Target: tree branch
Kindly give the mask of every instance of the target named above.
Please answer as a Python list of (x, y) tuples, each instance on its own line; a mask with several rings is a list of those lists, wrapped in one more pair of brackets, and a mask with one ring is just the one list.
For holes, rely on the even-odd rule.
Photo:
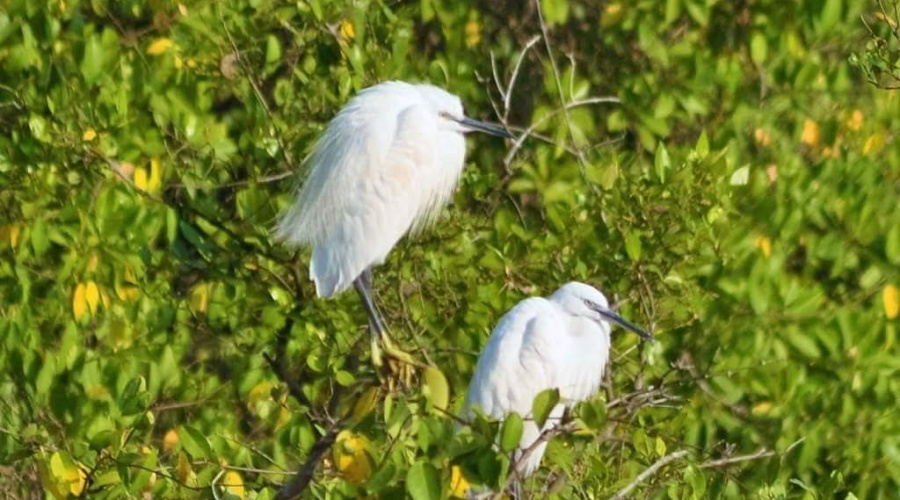
[(612, 500), (622, 500), (628, 496), (641, 483), (654, 475), (663, 467), (686, 456), (689, 452), (688, 450), (682, 450), (674, 452), (659, 459), (639, 475), (631, 482), (609, 499)]

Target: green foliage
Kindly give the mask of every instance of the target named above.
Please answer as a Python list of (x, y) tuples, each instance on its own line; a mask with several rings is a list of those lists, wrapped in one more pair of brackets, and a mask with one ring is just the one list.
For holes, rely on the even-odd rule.
[[(607, 395), (575, 408), (579, 428), (550, 442), (541, 468), (524, 489), (553, 498), (609, 498), (667, 453), (691, 451), (639, 484), (635, 495), (657, 498), (893, 498), (900, 487), (897, 330), (900, 245), (898, 93), (873, 88), (849, 60), (871, 34), (858, 19), (877, 20), (879, 4), (861, 0), (811, 2), (690, 0), (598, 2), (563, 0), (500, 3), (240, 0), (231, 2), (8, 0), (0, 10), (0, 417), (0, 484), (15, 498), (42, 490), (55, 497), (274, 498), (337, 420), (343, 432), (315, 470), (305, 498), (443, 498), (471, 487), (499, 488), (507, 483), (516, 424), (477, 417), (466, 426), (455, 420), (479, 352), (499, 317), (518, 301), (576, 279), (598, 284), (632, 321), (652, 328), (660, 342), (647, 346), (616, 330)], [(276, 215), (290, 202), (295, 173), (329, 119), (359, 88), (388, 79), (429, 81), (459, 94), (474, 117), (499, 120), (534, 131), (513, 156), (498, 140), (473, 137), (460, 189), (436, 227), (400, 244), (377, 273), (378, 298), (400, 346), (436, 366), (406, 388), (383, 384), (368, 364), (366, 319), (353, 294), (316, 301), (305, 271), (310, 252), (285, 249), (269, 236)], [(541, 4), (558, 74), (541, 39), (525, 52), (527, 42), (542, 31), (533, 7)], [(491, 55), (504, 93), (522, 55), (508, 107), (492, 79)], [(886, 41), (895, 17), (869, 24)], [(549, 392), (532, 416), (544, 419), (555, 403)], [(765, 450), (749, 460), (721, 462)]]

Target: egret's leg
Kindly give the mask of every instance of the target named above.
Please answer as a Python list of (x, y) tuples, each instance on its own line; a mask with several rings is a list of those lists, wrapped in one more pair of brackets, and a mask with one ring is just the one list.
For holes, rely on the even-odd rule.
[(371, 268), (368, 268), (360, 275), (364, 288), (368, 291), (370, 299), (369, 301), (371, 305), (370, 319), (374, 320), (379, 330), (379, 335), (383, 337), (389, 332), (386, 321), (380, 311), (377, 304), (374, 299), (373, 286), (373, 273)]
[(522, 487), (522, 483), (520, 479), (517, 478), (512, 481), (511, 487), (511, 492), (510, 490), (512, 500), (524, 500)]
[(354, 281), (354, 286), (360, 297), (367, 314), (368, 318), (371, 337), (371, 352), (373, 365), (377, 367), (382, 366), (382, 354), (381, 345), (386, 339), (384, 323), (375, 305), (371, 282), (371, 273), (367, 270)]
[(370, 330), (374, 338), (383, 338), (385, 330), (384, 324), (376, 307), (374, 301), (370, 281), (364, 278), (363, 274), (354, 281), (354, 286), (360, 297), (367, 314), (369, 321)]

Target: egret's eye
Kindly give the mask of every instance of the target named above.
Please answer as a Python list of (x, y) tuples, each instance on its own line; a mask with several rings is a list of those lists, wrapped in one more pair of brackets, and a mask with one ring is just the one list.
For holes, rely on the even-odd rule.
[(451, 114), (447, 112), (443, 111), (440, 111), (439, 114), (440, 117), (450, 120), (453, 120), (453, 118)]

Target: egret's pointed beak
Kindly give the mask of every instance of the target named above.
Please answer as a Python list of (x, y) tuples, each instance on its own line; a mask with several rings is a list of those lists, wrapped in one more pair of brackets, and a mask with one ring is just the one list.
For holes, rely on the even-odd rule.
[(642, 328), (630, 322), (611, 309), (592, 302), (590, 302), (589, 307), (599, 314), (605, 319), (635, 333), (645, 340), (650, 341), (654, 341), (656, 340), (654, 336)]
[(464, 116), (460, 118), (452, 117), (453, 120), (467, 128), (467, 132), (481, 132), (500, 137), (511, 139), (516, 139), (513, 135), (505, 129), (500, 126), (476, 120)]

